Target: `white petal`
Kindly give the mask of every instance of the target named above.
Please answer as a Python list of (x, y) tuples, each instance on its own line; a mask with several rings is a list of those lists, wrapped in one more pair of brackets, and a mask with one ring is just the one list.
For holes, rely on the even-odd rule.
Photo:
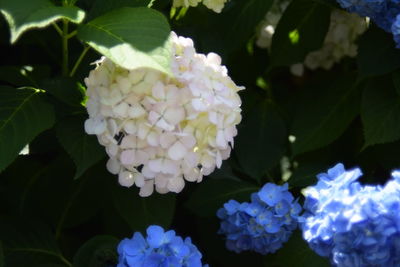
[(222, 159), (220, 151), (217, 151), (216, 158), (216, 164), (217, 168), (220, 168), (222, 164)]
[(107, 161), (106, 166), (107, 170), (111, 173), (114, 174), (114, 175), (119, 173), (121, 168), (119, 161), (114, 158), (111, 158)]
[(119, 150), (119, 146), (115, 144), (112, 143), (107, 146), (106, 145), (106, 150), (107, 154), (111, 157), (115, 157), (118, 154)]
[(162, 188), (166, 188), (168, 183), (169, 178), (167, 176), (161, 175), (157, 175), (155, 178), (155, 185), (158, 187)]
[(163, 159), (163, 162), (161, 172), (167, 174), (172, 174), (176, 175), (179, 171), (179, 168), (178, 163), (172, 160), (168, 159)]
[(133, 150), (125, 150), (121, 153), (120, 158), (120, 160), (123, 165), (133, 165), (133, 164), (135, 160), (135, 151)]
[(117, 81), (118, 86), (120, 90), (121, 91), (126, 94), (129, 93), (129, 92), (131, 88), (131, 83), (129, 79), (124, 77), (118, 76)]
[(139, 104), (134, 104), (133, 106), (129, 107), (128, 112), (129, 117), (132, 118), (138, 118), (144, 116), (146, 114), (146, 110)]
[(153, 183), (154, 184), (153, 180), (147, 180), (143, 186), (141, 188), (139, 194), (141, 197), (145, 197), (149, 196), (153, 193), (154, 189)]
[(178, 193), (181, 192), (185, 185), (184, 179), (180, 176), (178, 176), (169, 180), (167, 188), (172, 192)]
[(187, 151), (186, 147), (181, 143), (182, 142), (176, 141), (168, 150), (168, 155), (171, 159), (175, 160), (179, 160), (183, 158), (186, 155)]
[(167, 121), (162, 118), (157, 121), (156, 125), (162, 129), (167, 131), (171, 131), (174, 130), (175, 127), (167, 122)]
[(134, 69), (136, 70), (131, 70), (128, 76), (129, 79), (132, 84), (136, 84), (142, 80), (144, 80), (143, 79), (145, 75), (145, 70), (141, 69)]
[(165, 99), (165, 85), (163, 83), (159, 82), (158, 82), (153, 86), (152, 91), (152, 96), (156, 98), (161, 100)]
[(163, 165), (163, 159), (159, 158), (151, 160), (149, 160), (148, 165), (149, 168), (152, 172), (157, 173), (162, 171)]
[(153, 125), (157, 123), (157, 121), (161, 118), (161, 114), (158, 113), (152, 110), (152, 111), (149, 112), (148, 119)]
[(126, 171), (122, 171), (121, 173), (120, 171), (118, 178), (119, 184), (125, 187), (131, 187), (134, 183), (134, 178), (131, 172)]
[(151, 170), (150, 170), (149, 166), (145, 164), (143, 167), (141, 172), (146, 179), (154, 178), (156, 174), (156, 173)]
[(227, 146), (227, 141), (225, 140), (225, 136), (223, 130), (218, 130), (217, 132), (216, 141), (216, 145), (220, 148), (226, 148)]
[(198, 180), (200, 178), (201, 174), (198, 168), (191, 168), (190, 171), (184, 173), (184, 177), (187, 181), (194, 182)]
[(165, 133), (160, 135), (160, 144), (162, 148), (166, 148), (170, 147), (173, 143), (177, 141), (177, 137), (173, 134), (169, 133)]
[(161, 194), (165, 194), (169, 192), (169, 189), (166, 187), (160, 187), (156, 185), (155, 189), (156, 189), (157, 192)]
[(132, 134), (136, 133), (137, 128), (135, 122), (132, 120), (125, 122), (124, 127), (124, 131), (129, 134)]
[(149, 157), (147, 153), (141, 150), (137, 150), (135, 156), (134, 165), (137, 166), (142, 164), (146, 164), (148, 161)]
[(149, 145), (153, 146), (157, 146), (159, 145), (159, 141), (160, 137), (155, 131), (151, 131), (147, 136), (147, 139), (146, 139), (149, 144)]
[(124, 137), (121, 142), (120, 147), (123, 149), (131, 148), (135, 148), (136, 147), (137, 139), (135, 135), (128, 135)]
[(202, 99), (198, 98), (192, 100), (192, 108), (193, 106), (194, 110), (199, 111), (206, 111), (207, 109), (207, 105)]
[(119, 103), (121, 104), (116, 105), (113, 109), (115, 116), (123, 118), (127, 116), (128, 114), (128, 109), (129, 107), (127, 103), (123, 102)]
[(144, 177), (141, 173), (137, 172), (136, 172), (133, 174), (134, 176), (135, 185), (138, 187), (143, 187), (145, 183), (144, 178)]
[(180, 142), (187, 148), (190, 149), (195, 146), (196, 142), (196, 140), (194, 136), (192, 135), (185, 135), (180, 138)]

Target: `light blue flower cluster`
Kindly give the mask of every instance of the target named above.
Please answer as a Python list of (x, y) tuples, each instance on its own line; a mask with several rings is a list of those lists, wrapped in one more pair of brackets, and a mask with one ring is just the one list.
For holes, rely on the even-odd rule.
[[(132, 238), (122, 240), (118, 246), (119, 260), (117, 267), (203, 267), (201, 260), (202, 256), (195, 245), (193, 245), (189, 237), (184, 240), (180, 237), (175, 235), (175, 231), (172, 230), (165, 232), (163, 228), (159, 226), (154, 225), (147, 227), (147, 235), (146, 240), (140, 232), (135, 232)], [(209, 267), (206, 264), (204, 267)]]
[(304, 205), (305, 211), (301, 225), (304, 238), (315, 252), (322, 256), (329, 257), (333, 266), (350, 267), (375, 266), (400, 266), (400, 172), (392, 172), (392, 179), (384, 186), (364, 186), (355, 181), (363, 174), (359, 168), (346, 171), (341, 163), (326, 172), (317, 176), (319, 180), (317, 184), (304, 190), (306, 198)]
[(288, 190), (288, 185), (279, 186), (268, 182), (258, 193), (252, 193), (250, 204), (249, 202), (240, 203), (234, 200), (231, 200), (224, 204), (224, 207), (218, 210), (217, 215), (221, 220), (219, 233), (226, 236), (226, 248), (239, 253), (243, 251), (250, 250), (263, 254), (272, 253), (279, 249), (283, 243), (287, 241), (291, 235), (293, 230), (297, 228), (297, 221), (301, 208), (293, 196)]
[(365, 16), (370, 17), (373, 22), (386, 31), (393, 33), (397, 48), (400, 48), (400, 0), (337, 0), (340, 5), (344, 8), (351, 12), (357, 13), (361, 16)]

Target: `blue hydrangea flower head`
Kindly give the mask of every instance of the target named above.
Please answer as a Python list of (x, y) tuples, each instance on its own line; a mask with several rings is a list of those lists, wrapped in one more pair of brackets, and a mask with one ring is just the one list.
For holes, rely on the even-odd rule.
[(184, 240), (175, 234), (174, 230), (166, 231), (161, 227), (156, 225), (152, 225), (147, 228), (147, 236), (145, 239), (142, 234), (136, 231), (131, 239), (124, 238), (118, 246), (119, 260), (117, 267), (203, 267), (208, 267), (208, 265), (203, 266), (201, 261), (202, 255), (198, 250), (196, 246), (192, 244), (191, 239), (187, 238)]
[(304, 206), (304, 213), (301, 220), (301, 228), (303, 232), (303, 237), (317, 254), (325, 257), (329, 257), (333, 266), (400, 266), (400, 172), (396, 171), (392, 173), (392, 179), (385, 186), (369, 185), (364, 186), (356, 181), (361, 175), (361, 169), (344, 170), (343, 165), (339, 164), (326, 172), (317, 176), (319, 180), (317, 184), (304, 190), (304, 194), (306, 198)]
[[(396, 43), (396, 47), (399, 48), (400, 48), (400, 13), (399, 13), (396, 18), (393, 24), (392, 25), (391, 30), (393, 34), (393, 37)], [(400, 3), (399, 4), (400, 6)]]
[(360, 14), (358, 15), (368, 17), (381, 28), (389, 33), (393, 33), (394, 39), (397, 45), (397, 48), (400, 48), (399, 41), (399, 23), (397, 18), (400, 14), (400, 0), (337, 0), (338, 3), (344, 8), (350, 12)]
[(251, 195), (251, 202), (240, 203), (234, 200), (227, 201), (222, 208), (218, 210), (217, 215), (221, 220), (219, 233), (225, 235), (226, 239), (226, 246), (228, 249), (239, 253), (243, 251), (250, 250), (263, 254), (272, 253), (279, 249), (283, 243), (287, 241), (291, 235), (293, 230), (297, 227), (297, 220), (301, 211), (301, 207), (288, 190), (288, 184), (280, 186), (272, 183), (268, 183), (262, 187), (260, 191)]

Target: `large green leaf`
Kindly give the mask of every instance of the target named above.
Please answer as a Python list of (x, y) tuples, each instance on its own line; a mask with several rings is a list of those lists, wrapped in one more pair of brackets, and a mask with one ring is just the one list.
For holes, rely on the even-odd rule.
[(359, 70), (361, 74), (366, 76), (373, 75), (379, 75), (383, 74), (388, 73), (400, 67), (400, 50), (396, 48), (393, 39), (392, 35), (385, 32), (383, 30), (373, 26), (360, 38), (358, 52), (357, 61)]
[(273, 66), (287, 66), (296, 63), (302, 62), (307, 54), (312, 51), (319, 49), (322, 45), (329, 27), (330, 19), (330, 8), (317, 2), (310, 0), (298, 0), (290, 2), (290, 4), (283, 14), (278, 24), (272, 39), (271, 50), (271, 62)]
[(384, 77), (375, 79), (369, 82), (363, 93), (361, 109), (361, 116), (364, 128), (365, 146), (386, 143), (395, 141), (400, 138), (400, 96), (397, 95), (391, 78), (386, 76)]
[(140, 68), (144, 67), (156, 69), (168, 74), (170, 73), (170, 60), (172, 51), (170, 39), (170, 30), (169, 25), (165, 17), (159, 12), (153, 9), (137, 7), (137, 8), (124, 7), (119, 9), (113, 10), (79, 27), (78, 32), (78, 36), (82, 41), (86, 42), (100, 53), (111, 59), (115, 63), (125, 68), (130, 69)]
[(31, 0), (27, 1), (23, 0), (0, 0), (0, 11), (5, 17), (9, 25), (11, 33), (11, 43), (14, 43), (20, 36), (24, 32), (33, 28), (41, 28), (45, 27), (59, 19), (66, 19), (74, 23), (81, 23), (83, 20), (85, 15), (84, 11), (76, 7), (68, 6), (63, 7), (54, 5), (50, 0)]
[(126, 188), (115, 184), (113, 192), (113, 200), (115, 208), (130, 226), (133, 231), (144, 231), (150, 224), (156, 224), (168, 228), (172, 221), (175, 209), (175, 195), (171, 193), (163, 195), (155, 192), (149, 197), (140, 197), (136, 188)]
[(293, 120), (292, 133), (296, 138), (293, 147), (293, 154), (296, 155), (323, 147), (331, 143), (340, 136), (359, 113), (360, 97), (359, 88), (360, 88), (358, 80), (351, 75), (338, 74), (334, 79), (323, 79), (323, 83), (319, 83), (309, 88), (302, 97), (298, 99), (298, 107)]
[(9, 87), (0, 86), (0, 147), (2, 148), (0, 152), (0, 171), (2, 171), (6, 166), (12, 162), (25, 145), (29, 143), (36, 135), (49, 128), (54, 124), (54, 112), (52, 106), (46, 102), (42, 93), (36, 89), (17, 89)]
[(63, 257), (49, 228), (43, 224), (33, 220), (29, 220), (10, 218), (3, 216), (0, 220), (0, 233), (3, 243), (5, 255), (5, 262), (6, 266), (20, 267), (33, 266), (37, 264), (62, 263), (66, 266), (71, 266), (69, 262)]
[(199, 216), (207, 217), (208, 216), (215, 216), (218, 209), (221, 208), (224, 203), (231, 199), (234, 199), (238, 201), (249, 201), (251, 193), (256, 191), (260, 188), (252, 184), (240, 181), (236, 181), (231, 179), (212, 179), (210, 178), (200, 184), (197, 189), (192, 195), (186, 205), (192, 212)]
[(94, 18), (102, 15), (114, 9), (125, 7), (146, 7), (150, 2), (150, 0), (109, 0), (105, 1), (94, 1), (93, 5), (90, 10), (87, 16), (88, 19), (90, 20)]
[(310, 249), (308, 245), (302, 237), (300, 231), (295, 231), (287, 243), (284, 243), (282, 248), (276, 252), (278, 253), (270, 254), (264, 258), (265, 262), (265, 266), (271, 266), (284, 267), (288, 266), (305, 267), (327, 267), (331, 266), (327, 258), (323, 258), (318, 255)]
[(68, 77), (54, 77), (43, 80), (41, 84), (41, 88), (42, 88), (47, 92), (59, 100), (70, 106), (79, 107), (83, 108), (82, 104), (85, 100), (85, 92), (75, 79)]
[(264, 17), (267, 12), (272, 4), (273, 0), (242, 0), (236, 2), (232, 7), (224, 12), (220, 15), (218, 14), (224, 22), (222, 26), (221, 33), (223, 34), (224, 46), (224, 50), (229, 49), (227, 50), (231, 51), (246, 43), (254, 33), (254, 30), (256, 27)]
[(65, 119), (59, 122), (57, 126), (57, 136), (61, 144), (68, 153), (72, 158), (76, 166), (76, 170), (75, 179), (80, 177), (86, 170), (97, 162), (101, 160), (105, 155), (105, 151), (103, 147), (99, 145), (96, 136), (86, 134), (84, 130), (84, 124), (85, 118), (82, 116), (73, 116)]
[(267, 170), (278, 163), (286, 148), (287, 138), (286, 126), (284, 121), (276, 109), (274, 105), (267, 101), (263, 101), (256, 106), (249, 112), (240, 126), (238, 136), (236, 139), (235, 148), (235, 152), (238, 158), (240, 164), (244, 172), (252, 176), (257, 180), (260, 180)]
[(112, 236), (95, 236), (84, 244), (82, 246), (78, 251), (74, 257), (73, 264), (74, 267), (87, 267), (110, 266), (115, 266), (117, 263), (117, 247), (119, 240)]
[(4, 267), (4, 256), (2, 243), (0, 240), (0, 267)]

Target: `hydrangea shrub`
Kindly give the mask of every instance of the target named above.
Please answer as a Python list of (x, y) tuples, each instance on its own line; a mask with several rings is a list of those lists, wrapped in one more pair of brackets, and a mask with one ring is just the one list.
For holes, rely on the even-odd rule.
[[(400, 7), (399, 0), (34, 0), (0, 0), (0, 267), (52, 266), (56, 267), (177, 266), (265, 267), (270, 266), (399, 266), (398, 198), (400, 133)], [(360, 166), (347, 171), (344, 166)]]

